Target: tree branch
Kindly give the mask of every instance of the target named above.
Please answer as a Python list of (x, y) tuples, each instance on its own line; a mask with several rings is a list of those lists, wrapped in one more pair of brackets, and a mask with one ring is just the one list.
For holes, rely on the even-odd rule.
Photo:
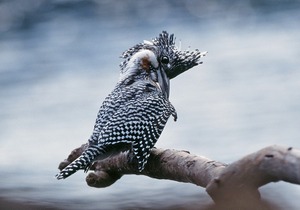
[[(131, 174), (144, 175), (158, 179), (165, 179), (194, 184), (205, 188), (216, 204), (234, 209), (239, 208), (245, 209), (245, 201), (248, 201), (247, 206), (249, 209), (249, 202), (260, 200), (260, 195), (258, 188), (268, 183), (282, 180), (288, 182), (296, 184), (300, 184), (300, 150), (287, 147), (274, 145), (265, 148), (249, 155), (229, 165), (219, 162), (211, 160), (205, 157), (193, 155), (186, 151), (182, 151), (167, 149), (161, 149), (153, 148), (147, 164), (144, 170), (140, 173), (137, 171), (135, 163), (128, 161), (131, 154), (127, 151), (96, 161), (90, 169), (95, 170), (86, 177), (87, 185), (94, 187), (105, 187), (109, 186), (126, 174)], [(72, 151), (67, 160), (60, 164), (59, 169), (61, 170), (78, 157), (87, 146), (86, 144)]]
[[(274, 145), (267, 147), (249, 155), (229, 165), (206, 186), (206, 190), (216, 203), (228, 206), (228, 205), (241, 206), (244, 200), (251, 201), (259, 199), (260, 196), (258, 188), (268, 183), (280, 181), (280, 180), (296, 184), (300, 184), (300, 152), (299, 150), (288, 147)], [(230, 200), (230, 204), (225, 202)]]

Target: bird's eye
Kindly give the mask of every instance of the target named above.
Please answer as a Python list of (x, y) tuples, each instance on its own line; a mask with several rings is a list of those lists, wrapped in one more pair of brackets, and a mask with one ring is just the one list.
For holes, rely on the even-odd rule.
[(167, 56), (163, 56), (161, 59), (161, 63), (166, 64), (170, 63), (169, 62), (169, 58)]

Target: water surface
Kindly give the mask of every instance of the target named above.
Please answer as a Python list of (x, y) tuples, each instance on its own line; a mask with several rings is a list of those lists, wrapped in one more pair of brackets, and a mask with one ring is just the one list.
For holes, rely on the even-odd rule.
[[(21, 201), (32, 202), (64, 209), (99, 209), (164, 208), (189, 204), (205, 205), (212, 202), (203, 189), (192, 185), (163, 180), (156, 180), (141, 176), (125, 176), (111, 187), (103, 189), (90, 188), (84, 182), (86, 174), (79, 172), (64, 181), (58, 181), (54, 178), (59, 162), (66, 158), (71, 150), (85, 143), (91, 132), (98, 109), (101, 103), (117, 82), (120, 60), (119, 55), (128, 48), (144, 40), (156, 37), (163, 29), (175, 34), (183, 49), (190, 47), (210, 52), (203, 60), (204, 64), (194, 68), (172, 81), (170, 99), (179, 114), (176, 124), (170, 119), (156, 147), (182, 149), (220, 161), (230, 163), (247, 154), (273, 144), (285, 145), (300, 148), (300, 110), (300, 73), (299, 69), (300, 39), (298, 3), (281, 7), (266, 7), (244, 3), (228, 5), (213, 3), (202, 4), (191, 1), (184, 3), (177, 1), (161, 1), (160, 5), (155, 5), (157, 9), (149, 11), (154, 6), (152, 0), (147, 3), (138, 1), (133, 6), (127, 2), (116, 4), (93, 1), (65, 1), (61, 3), (54, 1), (32, 1), (32, 5), (28, 6), (17, 1), (0, 3), (1, 10), (18, 5), (20, 15), (6, 14), (7, 20), (1, 22), (0, 55), (0, 196)], [(262, 188), (262, 196), (283, 209), (299, 209), (298, 198), (300, 194), (299, 186), (286, 183), (275, 183)]]

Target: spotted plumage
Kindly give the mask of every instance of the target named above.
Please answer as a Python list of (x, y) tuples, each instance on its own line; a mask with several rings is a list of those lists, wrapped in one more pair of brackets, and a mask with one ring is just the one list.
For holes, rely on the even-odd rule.
[(122, 57), (125, 60), (120, 64), (121, 71), (119, 81), (113, 91), (107, 96), (99, 110), (92, 135), (88, 141), (89, 146), (80, 156), (57, 175), (57, 179), (63, 179), (71, 175), (80, 169), (88, 169), (91, 163), (115, 147), (120, 146), (129, 146), (137, 162), (137, 168), (140, 172), (143, 170), (153, 147), (161, 134), (169, 117), (173, 115), (174, 121), (178, 118), (175, 109), (169, 101), (169, 79), (173, 78), (185, 71), (200, 63), (199, 58), (206, 54), (198, 51), (189, 52), (177, 50), (174, 41), (174, 36), (163, 31), (158, 38), (138, 44), (123, 53)]

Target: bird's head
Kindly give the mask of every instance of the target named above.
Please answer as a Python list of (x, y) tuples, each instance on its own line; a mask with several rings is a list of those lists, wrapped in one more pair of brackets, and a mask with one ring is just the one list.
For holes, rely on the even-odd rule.
[(170, 35), (164, 30), (159, 36), (151, 41), (145, 41), (142, 43), (138, 44), (124, 52), (121, 57), (125, 59), (120, 65), (121, 69), (121, 73), (120, 80), (130, 80), (134, 80), (142, 78), (148, 78), (157, 84), (160, 88), (164, 95), (168, 98), (169, 96), (170, 83), (169, 80), (175, 77), (193, 67), (201, 63), (200, 58), (206, 55), (207, 52), (200, 52), (199, 50), (189, 51), (180, 51), (175, 45), (174, 33)]

